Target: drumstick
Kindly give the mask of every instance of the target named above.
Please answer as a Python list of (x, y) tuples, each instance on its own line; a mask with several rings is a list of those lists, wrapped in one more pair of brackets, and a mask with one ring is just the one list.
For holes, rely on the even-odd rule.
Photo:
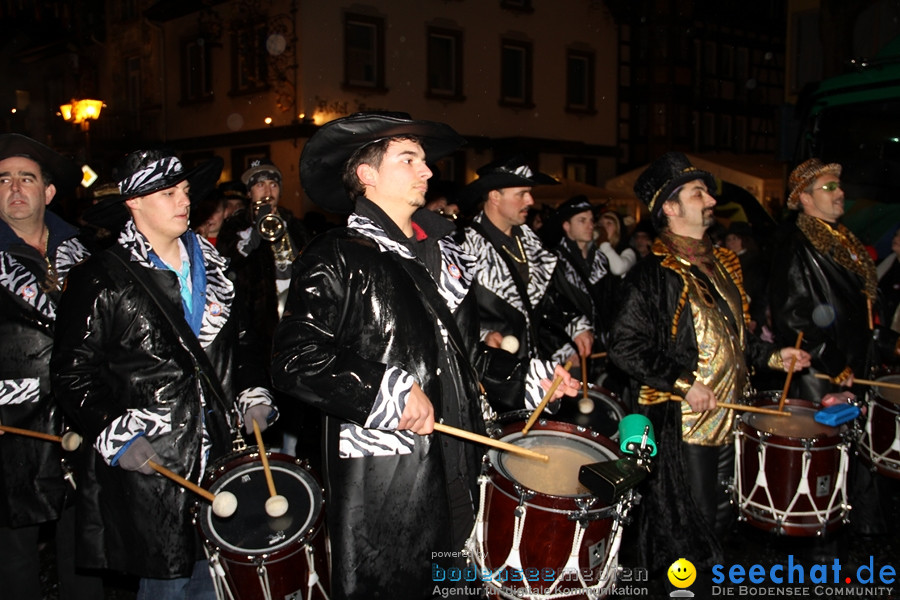
[(606, 352), (599, 352), (597, 353), (591, 354), (589, 358), (593, 359), (598, 358), (602, 358), (606, 357), (608, 353)]
[(277, 494), (269, 464), (258, 423), (253, 419), (253, 429), (259, 450), (265, 476), (269, 490), (270, 498), (266, 501), (265, 506), (266, 513), (273, 518), (282, 516), (287, 512), (288, 506), (287, 499)]
[(147, 463), (153, 470), (181, 485), (181, 486), (211, 502), (215, 501), (216, 496), (212, 493), (177, 474), (150, 459)]
[[(522, 431), (522, 435), (527, 435), (527, 434), (540, 415), (559, 386), (562, 382), (562, 377), (559, 376), (554, 379), (542, 400), (529, 418)], [(565, 363), (563, 368), (567, 371), (572, 365), (572, 361), (570, 360)]]
[(727, 403), (717, 403), (717, 407), (725, 408), (733, 410), (737, 410), (782, 416), (789, 417), (793, 415), (788, 411), (779, 410), (753, 406)]
[[(780, 413), (783, 409), (796, 362), (796, 355), (791, 360), (790, 367), (788, 371), (784, 387), (779, 402), (778, 410)], [(800, 349), (803, 337), (803, 333), (801, 330), (796, 338), (795, 349)]]
[(583, 384), (583, 398), (588, 400), (588, 388), (587, 365), (587, 356), (581, 356), (582, 386)]
[(226, 518), (232, 515), (235, 511), (237, 507), (237, 499), (231, 492), (225, 491), (218, 494), (214, 494), (157, 463), (152, 460), (148, 460), (146, 464), (155, 471), (177, 483), (186, 489), (193, 492), (212, 503), (212, 509), (214, 514), (222, 518)]
[[(892, 389), (900, 389), (900, 384), (896, 383), (878, 381), (874, 380), (860, 379), (853, 378), (853, 383), (857, 384), (882, 387)], [(816, 378), (829, 380), (833, 379), (829, 375), (822, 373), (813, 374)]]
[(0, 431), (55, 442), (59, 442), (65, 450), (72, 451), (76, 449), (80, 446), (82, 439), (80, 435), (72, 431), (68, 432), (62, 436), (59, 436), (36, 431), (9, 426), (0, 425)]
[(439, 432), (451, 435), (514, 453), (526, 457), (548, 462), (549, 456), (512, 444), (496, 440), (492, 438), (443, 424), (435, 421), (434, 429)]

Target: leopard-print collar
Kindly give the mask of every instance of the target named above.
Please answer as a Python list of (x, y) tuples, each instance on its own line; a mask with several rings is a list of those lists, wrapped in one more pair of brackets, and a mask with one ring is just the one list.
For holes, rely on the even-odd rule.
[(797, 216), (797, 228), (804, 234), (816, 250), (822, 254), (828, 256), (844, 268), (859, 275), (864, 281), (863, 291), (870, 300), (874, 302), (877, 292), (877, 277), (874, 262), (862, 243), (843, 224), (830, 225), (817, 218), (802, 213)]

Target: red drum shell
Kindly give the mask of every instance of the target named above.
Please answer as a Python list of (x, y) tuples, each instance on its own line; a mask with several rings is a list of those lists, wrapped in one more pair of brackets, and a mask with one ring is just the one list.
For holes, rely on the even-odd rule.
[[(865, 432), (860, 441), (861, 455), (876, 471), (885, 476), (900, 479), (900, 408), (900, 390), (875, 385), (869, 404)], [(900, 375), (887, 375), (876, 380), (883, 383), (900, 384)]]
[[(289, 510), (283, 517), (272, 518), (265, 514), (265, 502), (270, 495), (258, 449), (250, 446), (246, 451), (226, 456), (213, 464), (203, 486), (214, 494), (228, 491), (235, 494), (239, 502), (235, 514), (225, 519), (214, 516), (209, 502), (197, 503), (195, 521), (210, 555), (217, 555), (224, 569), (228, 586), (236, 600), (249, 600), (263, 597), (258, 569), (264, 566), (272, 598), (307, 597), (309, 574), (306, 553), (308, 549), (313, 553), (315, 570), (326, 593), (329, 587), (330, 575), (326, 534), (324, 524), (324, 498), (321, 484), (317, 476), (305, 462), (285, 454), (267, 453), (268, 461), (276, 491), (288, 500)], [(320, 588), (314, 587), (312, 598), (327, 598)]]
[[(736, 462), (736, 492), (740, 514), (754, 527), (793, 536), (814, 536), (840, 527), (846, 515), (846, 499), (839, 490), (837, 504), (829, 504), (836, 488), (844, 484), (846, 472), (841, 472), (841, 448), (846, 449), (845, 435), (847, 426), (833, 427), (814, 421), (815, 404), (799, 399), (786, 399), (784, 408), (792, 413), (792, 417), (782, 417), (749, 412), (743, 413), (736, 423), (738, 451), (741, 460)], [(797, 497), (803, 474), (804, 460), (810, 461), (807, 482), (814, 501), (803, 495)], [(759, 476), (759, 453), (764, 445), (766, 454), (763, 466), (767, 487), (753, 488)], [(778, 409), (778, 400), (770, 396), (757, 399), (756, 406)], [(815, 515), (806, 514), (815, 511), (826, 513), (825, 528)], [(748, 501), (764, 507), (746, 505)], [(780, 521), (777, 512), (784, 514)]]
[[(587, 515), (588, 519), (579, 553), (579, 565), (582, 570), (588, 569), (592, 574), (584, 579), (588, 585), (595, 585), (599, 580), (609, 549), (613, 509), (588, 493), (568, 495), (547, 494), (521, 486), (509, 476), (502, 464), (502, 452), (491, 450), (486, 457), (486, 474), (489, 479), (485, 500), (483, 533), (485, 540), (484, 567), (496, 570), (504, 563), (513, 545), (516, 510), (524, 493), (526, 497), (527, 516), (520, 543), (521, 569), (553, 570), (558, 574), (563, 570), (572, 550), (577, 514)], [(541, 453), (543, 445), (563, 440), (576, 446), (581, 445), (594, 455), (588, 463), (619, 458), (617, 445), (599, 434), (569, 423), (539, 419), (523, 439), (520, 433), (526, 421), (506, 422), (494, 437), (520, 446), (528, 439), (528, 448)], [(524, 587), (520, 582), (506, 580), (503, 589), (516, 597)], [(582, 585), (577, 581), (566, 581), (560, 584), (564, 589)], [(530, 582), (532, 594), (539, 585), (548, 585), (552, 582)], [(589, 503), (587, 513), (580, 510), (579, 503)], [(577, 473), (581, 465), (573, 467)]]

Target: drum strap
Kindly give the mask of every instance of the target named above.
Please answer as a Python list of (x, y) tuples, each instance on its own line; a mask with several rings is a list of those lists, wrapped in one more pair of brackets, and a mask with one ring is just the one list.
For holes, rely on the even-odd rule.
[(116, 257), (142, 286), (166, 318), (177, 336), (188, 350), (197, 371), (207, 382), (213, 394), (212, 400), (216, 402), (223, 415), (227, 415), (232, 409), (232, 404), (227, 402), (225, 393), (220, 380), (210, 360), (193, 331), (184, 319), (176, 319), (172, 317), (171, 312), (161, 300), (161, 291), (153, 280), (148, 277), (143, 268), (137, 267), (126, 257), (121, 255), (115, 247), (109, 251), (112, 256)]
[(471, 364), (466, 353), (463, 349), (465, 346), (462, 340), (462, 336), (456, 322), (435, 286), (419, 283), (423, 281), (434, 281), (427, 271), (416, 262), (392, 253), (392, 258), (407, 272), (419, 293), (424, 305), (434, 318), (443, 325), (447, 332), (449, 343), (460, 357), (460, 361), (471, 368), (475, 381), (479, 381), (480, 379)]

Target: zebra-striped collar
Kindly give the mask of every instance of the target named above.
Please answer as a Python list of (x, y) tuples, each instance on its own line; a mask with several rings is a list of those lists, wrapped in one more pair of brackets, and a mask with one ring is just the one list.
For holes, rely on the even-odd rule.
[[(207, 286), (204, 313), (198, 338), (203, 348), (211, 343), (228, 319), (235, 292), (233, 282), (225, 275), (227, 260), (221, 256), (212, 244), (202, 236), (198, 236), (189, 230), (181, 236), (193, 236), (196, 242), (200, 245), (207, 274)], [(118, 242), (128, 253), (132, 261), (145, 268), (158, 269), (148, 257), (152, 248), (146, 237), (137, 230), (133, 220), (129, 219), (119, 236)]]

